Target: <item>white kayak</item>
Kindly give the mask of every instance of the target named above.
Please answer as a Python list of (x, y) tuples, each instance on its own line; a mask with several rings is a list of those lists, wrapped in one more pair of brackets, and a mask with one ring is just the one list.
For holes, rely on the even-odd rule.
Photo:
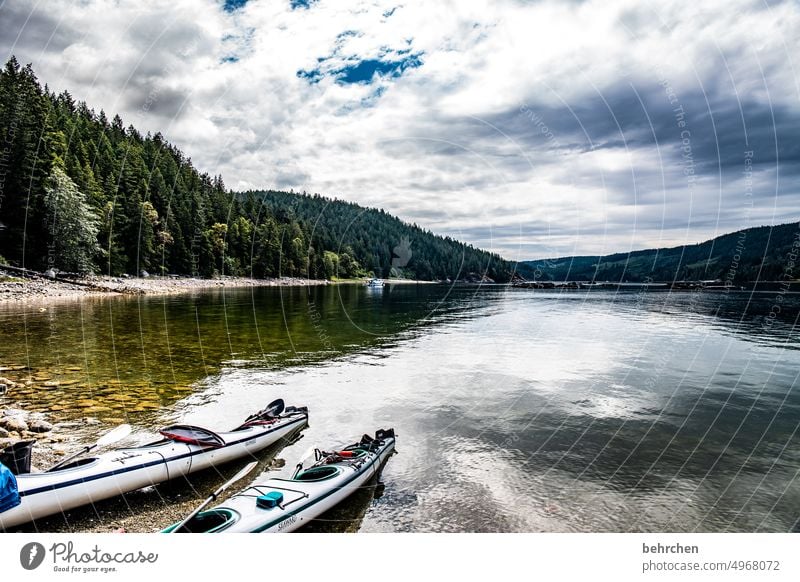
[[(248, 417), (242, 425), (228, 432), (213, 432), (203, 428), (186, 425), (175, 425), (161, 429), (162, 439), (139, 447), (117, 449), (95, 456), (81, 458), (49, 471), (16, 475), (20, 501), (17, 506), (0, 513), (0, 531), (44, 517), (150, 486), (239, 459), (249, 457), (287, 437), (293, 436), (308, 424), (308, 408), (284, 407), (280, 399), (266, 409)], [(280, 403), (279, 410), (273, 406)]]
[(374, 439), (366, 435), (358, 442), (333, 452), (315, 451), (317, 461), (306, 470), (299, 464), (293, 478), (288, 479), (260, 477), (250, 486), (214, 508), (198, 513), (182, 525), (179, 532), (172, 532), (179, 524), (174, 524), (162, 531), (166, 533), (199, 533), (240, 532), (259, 533), (290, 532), (318, 517), (357, 491), (379, 473), (395, 448), (395, 437), (393, 429), (377, 431)]

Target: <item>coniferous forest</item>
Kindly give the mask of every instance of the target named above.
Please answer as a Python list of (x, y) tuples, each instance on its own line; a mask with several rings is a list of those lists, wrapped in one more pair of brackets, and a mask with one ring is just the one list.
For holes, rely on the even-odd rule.
[(701, 243), (668, 248), (641, 250), (602, 256), (577, 256), (520, 263), (519, 269), (527, 275), (529, 271), (534, 271), (534, 278), (546, 281), (672, 282), (688, 280), (716, 280), (732, 284), (760, 281), (780, 281), (797, 279), (795, 265), (800, 244), (800, 224), (794, 222), (775, 226), (760, 226), (725, 234)]
[(0, 262), (38, 270), (52, 268), (67, 272), (119, 275), (125, 273), (177, 274), (208, 277), (222, 274), (257, 277), (291, 276), (324, 279), (373, 275), (435, 280), (489, 277), (501, 283), (510, 279), (514, 265), (493, 254), (408, 224), (382, 211), (322, 197), (282, 192), (230, 192), (221, 178), (197, 171), (188, 157), (159, 133), (143, 135), (116, 115), (111, 119), (65, 92), (55, 94), (39, 83), (30, 65), (22, 67), (12, 56), (0, 74)]

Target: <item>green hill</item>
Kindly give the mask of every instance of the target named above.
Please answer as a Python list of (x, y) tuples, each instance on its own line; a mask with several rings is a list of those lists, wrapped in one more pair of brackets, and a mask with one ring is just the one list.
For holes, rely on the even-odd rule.
[(234, 193), (226, 189), (222, 177), (199, 172), (179, 149), (167, 142), (160, 133), (143, 135), (116, 115), (111, 120), (64, 92), (57, 95), (40, 85), (30, 65), (22, 68), (12, 56), (0, 76), (0, 261), (38, 270), (54, 268), (70, 272), (135, 273), (145, 270), (154, 274), (170, 273), (201, 276), (224, 274), (260, 277), (293, 276), (318, 278), (396, 275), (421, 279), (479, 278), (485, 275), (499, 281), (509, 281), (513, 265), (494, 255), (405, 223), (383, 211), (313, 196), (281, 192)]
[(513, 265), (499, 256), (447, 237), (438, 236), (414, 224), (408, 224), (380, 209), (366, 208), (353, 203), (328, 198), (318, 195), (298, 194), (274, 191), (256, 191), (240, 194), (242, 198), (254, 198), (262, 202), (272, 214), (309, 225), (316, 244), (334, 254), (331, 258), (339, 261), (340, 267), (345, 257), (354, 257), (362, 268), (383, 277), (394, 276), (425, 280), (477, 278), (485, 275), (496, 281), (505, 282), (510, 280)]
[(772, 227), (762, 226), (734, 232), (700, 243), (669, 248), (643, 250), (602, 256), (579, 256), (523, 262), (524, 266), (534, 271), (538, 280), (552, 281), (667, 282), (689, 280), (719, 280), (731, 283), (778, 280), (787, 277), (800, 279), (800, 263), (794, 268), (800, 246), (800, 226), (797, 222)]

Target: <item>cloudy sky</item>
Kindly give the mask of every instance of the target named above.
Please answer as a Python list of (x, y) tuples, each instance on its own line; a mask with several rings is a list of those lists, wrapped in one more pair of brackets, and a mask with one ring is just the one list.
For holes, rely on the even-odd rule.
[(384, 209), (404, 219), (517, 259), (605, 253), (697, 242), (735, 229), (800, 220), (800, 8), (793, 2), (724, 0), (720, 2), (544, 1), (507, 0), (458, 2), (299, 0), (40, 1), (0, 0), (0, 55), (32, 63), (41, 81), (146, 131), (159, 131), (186, 152), (201, 171), (222, 175), (231, 189), (274, 188), (321, 193)]

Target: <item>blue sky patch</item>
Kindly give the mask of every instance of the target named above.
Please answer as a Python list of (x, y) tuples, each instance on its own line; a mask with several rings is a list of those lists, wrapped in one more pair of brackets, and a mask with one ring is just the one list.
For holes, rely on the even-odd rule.
[(301, 8), (307, 9), (318, 0), (290, 0), (290, 5), (292, 10), (295, 10)]
[(248, 55), (252, 54), (253, 39), (255, 35), (255, 28), (251, 27), (247, 28), (240, 28), (233, 32), (224, 34), (222, 38), (223, 47), (221, 51), (221, 57), (219, 62), (223, 64), (237, 62)]
[(318, 83), (322, 78), (322, 74), (319, 69), (315, 69), (310, 71), (301, 70), (297, 71), (297, 77), (306, 79), (312, 84)]
[(374, 106), (381, 96), (385, 93), (387, 88), (385, 86), (381, 86), (376, 89), (369, 95), (361, 100), (361, 104), (362, 108), (366, 107), (370, 107)]
[(227, 12), (233, 12), (245, 6), (248, 0), (224, 0), (223, 9)]
[(305, 79), (312, 83), (318, 83), (323, 77), (328, 76), (334, 78), (338, 84), (368, 84), (372, 83), (376, 75), (391, 78), (400, 77), (406, 70), (422, 66), (421, 52), (413, 54), (408, 50), (385, 52), (382, 58), (355, 60), (348, 60), (345, 65), (337, 68), (325, 68), (325, 63), (329, 62), (332, 58), (324, 58), (318, 59), (319, 66), (311, 70), (301, 70), (297, 72), (297, 76)]
[(398, 61), (388, 61), (377, 59), (370, 59), (361, 61), (355, 64), (346, 66), (336, 72), (339, 82), (347, 84), (354, 83), (365, 83), (369, 85), (376, 74), (391, 77), (399, 77), (406, 69), (421, 66), (421, 61), (418, 55), (410, 55)]
[(355, 30), (347, 30), (337, 35), (336, 40), (336, 44), (339, 45), (347, 38), (356, 37), (362, 36), (363, 33)]

